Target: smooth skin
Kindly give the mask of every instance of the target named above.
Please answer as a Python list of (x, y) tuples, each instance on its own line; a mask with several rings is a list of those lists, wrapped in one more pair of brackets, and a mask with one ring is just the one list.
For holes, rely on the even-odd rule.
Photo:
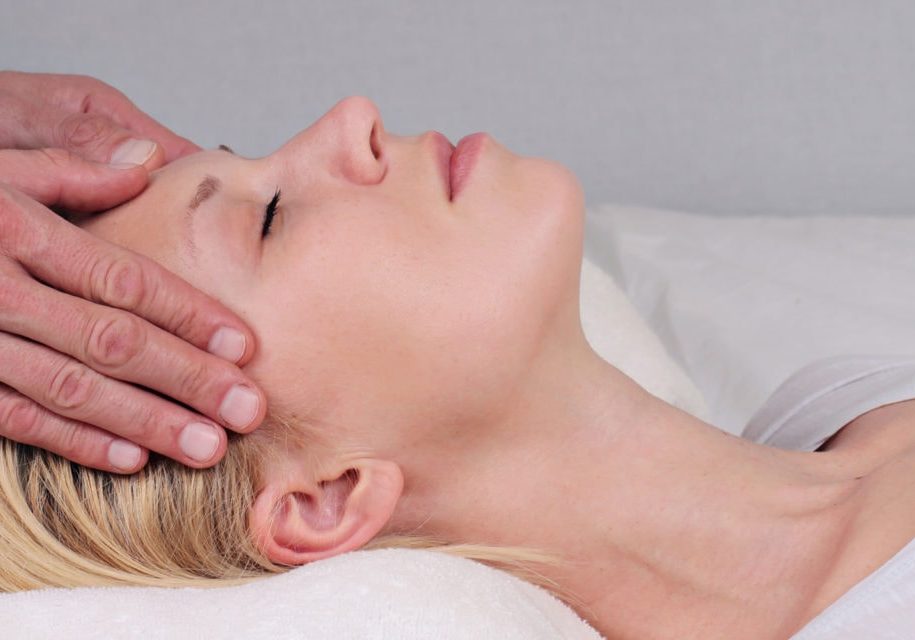
[[(295, 566), (358, 548), (380, 533), (409, 532), (462, 542), (533, 546), (566, 556), (567, 564), (542, 572), (580, 600), (575, 610), (608, 638), (784, 639), (905, 544), (915, 532), (915, 518), (875, 518), (914, 483), (883, 455), (843, 449), (814, 453), (786, 451), (739, 439), (652, 396), (592, 350), (581, 329), (578, 300), (584, 221), (583, 193), (574, 175), (557, 162), (515, 155), (490, 137), (465, 190), (452, 202), (439, 170), (433, 135), (397, 136), (387, 133), (373, 102), (357, 95), (344, 100), (270, 156), (251, 160), (221, 150), (196, 153), (155, 172), (149, 188), (135, 200), (84, 225), (88, 231), (157, 260), (226, 303), (252, 326), (260, 348), (245, 369), (266, 390), (272, 409), (322, 436), (303, 451), (276, 440), (248, 517), (254, 542), (274, 561)], [(219, 189), (192, 213), (188, 205), (207, 176), (219, 182)], [(282, 194), (273, 227), (262, 237), (265, 209), (278, 188)], [(893, 460), (912, 460), (912, 437), (893, 448)]]
[[(150, 449), (195, 467), (213, 466), (225, 454), (225, 428), (247, 433), (258, 426), (267, 408), (262, 392), (240, 369), (255, 353), (254, 335), (241, 319), (213, 297), (199, 291), (152, 260), (88, 234), (50, 209), (69, 216), (112, 208), (144, 192), (151, 172), (174, 160), (200, 151), (198, 146), (158, 124), (112, 87), (86, 76), (0, 72), (0, 436), (44, 448), (82, 464), (107, 471), (133, 472), (145, 465)], [(105, 410), (86, 411), (91, 404)]]

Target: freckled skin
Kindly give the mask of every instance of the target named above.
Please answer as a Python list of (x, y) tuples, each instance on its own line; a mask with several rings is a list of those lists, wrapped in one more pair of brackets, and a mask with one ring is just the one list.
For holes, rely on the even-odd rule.
[[(182, 158), (155, 172), (148, 190), (130, 202), (82, 225), (92, 232), (154, 258), (240, 314), (256, 332), (257, 354), (246, 370), (264, 387), (273, 406), (334, 425), (360, 445), (393, 451), (419, 438), (418, 428), (430, 432), (500, 411), (535, 354), (558, 335), (579, 336), (578, 293), (584, 207), (581, 187), (575, 176), (558, 162), (515, 155), (491, 137), (459, 199), (450, 202), (431, 135), (395, 136), (385, 131), (375, 104), (357, 96), (342, 101), (268, 157), (249, 160), (218, 149)], [(186, 210), (205, 174), (218, 178), (221, 189), (194, 212), (196, 256), (186, 248)], [(283, 194), (268, 238), (260, 240), (264, 209), (278, 187)]]

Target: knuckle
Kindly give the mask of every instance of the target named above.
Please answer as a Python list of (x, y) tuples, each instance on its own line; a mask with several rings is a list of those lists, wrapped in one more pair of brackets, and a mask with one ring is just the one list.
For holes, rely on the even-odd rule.
[(180, 388), (184, 393), (186, 397), (193, 398), (201, 398), (213, 376), (208, 366), (204, 364), (195, 364), (188, 367), (180, 376)]
[(125, 420), (118, 432), (120, 436), (137, 443), (152, 442), (161, 439), (155, 434), (166, 433), (179, 427), (175, 420), (169, 417), (169, 411), (157, 411), (145, 403), (143, 408), (137, 411), (130, 420)]
[(145, 345), (145, 335), (139, 319), (129, 314), (117, 313), (109, 313), (101, 316), (94, 321), (89, 333), (89, 338), (86, 350), (86, 362), (95, 369), (114, 369), (124, 366), (139, 354)]
[(59, 138), (67, 148), (84, 148), (97, 146), (107, 138), (111, 127), (108, 118), (100, 114), (84, 113), (76, 113), (67, 116), (59, 123)]
[(203, 319), (200, 310), (192, 304), (178, 304), (169, 321), (168, 326), (172, 328), (172, 332), (180, 336), (192, 336), (203, 323)]
[(87, 368), (79, 363), (71, 360), (58, 367), (51, 379), (51, 383), (48, 387), (47, 401), (54, 409), (63, 411), (79, 409), (87, 405), (92, 395), (92, 376)]
[(81, 425), (70, 421), (65, 421), (55, 429), (53, 449), (56, 453), (69, 460), (92, 460), (93, 443), (92, 432)]
[(47, 399), (52, 408), (59, 411), (75, 410), (85, 407), (91, 399), (93, 387), (93, 380), (90, 370), (78, 362), (72, 361), (67, 361), (56, 370), (51, 379), (47, 394)]
[(58, 148), (44, 148), (33, 151), (42, 157), (46, 163), (54, 167), (65, 168), (71, 165), (76, 159), (75, 155), (69, 150)]
[(15, 440), (30, 443), (37, 442), (41, 424), (41, 410), (37, 404), (22, 396), (8, 396), (0, 405), (0, 426), (3, 432)]
[(85, 93), (97, 88), (96, 85), (102, 83), (91, 76), (84, 74), (72, 74), (68, 76), (69, 83), (73, 90)]
[(130, 257), (119, 256), (112, 259), (103, 259), (98, 261), (91, 270), (90, 274), (92, 294), (97, 300), (116, 307), (127, 309), (135, 309), (146, 294), (142, 268), (138, 261)]
[(83, 74), (75, 74), (71, 76), (76, 84), (84, 91), (95, 91), (108, 89), (112, 88), (108, 84), (101, 80), (89, 75)]

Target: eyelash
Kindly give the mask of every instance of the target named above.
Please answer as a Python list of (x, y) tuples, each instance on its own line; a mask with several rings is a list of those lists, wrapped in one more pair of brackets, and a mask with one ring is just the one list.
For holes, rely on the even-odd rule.
[(269, 233), (271, 225), (276, 214), (277, 208), (281, 196), (281, 192), (278, 187), (276, 191), (266, 208), (264, 218), (262, 230), (262, 238), (265, 238)]

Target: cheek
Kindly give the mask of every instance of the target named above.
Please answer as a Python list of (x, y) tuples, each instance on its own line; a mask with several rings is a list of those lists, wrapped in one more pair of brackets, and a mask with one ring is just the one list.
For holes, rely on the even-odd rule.
[(508, 398), (546, 340), (556, 331), (557, 311), (565, 307), (577, 313), (583, 210), (580, 185), (571, 173), (556, 163), (532, 159), (511, 183), (518, 188), (489, 194), (487, 205), (467, 213), (415, 212), (394, 219), (381, 214), (311, 232), (320, 238), (286, 268), (281, 287), (261, 286), (251, 307), (260, 342), (255, 368), (267, 389), (298, 410), (308, 405), (333, 416), (333, 420), (364, 430), (409, 425), (474, 420)]

